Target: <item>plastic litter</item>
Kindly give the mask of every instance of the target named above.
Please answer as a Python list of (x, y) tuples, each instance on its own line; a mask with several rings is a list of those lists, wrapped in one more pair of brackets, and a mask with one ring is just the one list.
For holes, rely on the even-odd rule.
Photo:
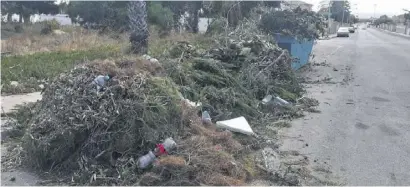
[(148, 60), (153, 63), (158, 63), (159, 62), (156, 58), (152, 58)]
[(254, 133), (246, 119), (242, 116), (240, 117), (228, 120), (216, 122), (216, 126), (219, 128), (223, 128), (234, 132), (242, 133), (248, 135), (253, 135)]
[(273, 97), (272, 95), (269, 95), (265, 96), (262, 100), (262, 104), (266, 105), (267, 103), (268, 105), (269, 101), (270, 103)]
[(283, 99), (278, 96), (276, 96), (273, 101), (275, 104), (282, 105), (289, 105), (289, 101), (288, 103), (287, 101)]
[(142, 56), (145, 60), (150, 60), (151, 58), (149, 55), (145, 54)]
[[(287, 101), (283, 99), (278, 96), (274, 97), (272, 95), (269, 95), (265, 96), (262, 100), (262, 104), (265, 105), (272, 103), (276, 105), (283, 106), (291, 104)], [(273, 99), (273, 103), (272, 101)]]
[(160, 156), (163, 155), (168, 154), (166, 150), (165, 149), (164, 145), (162, 144), (158, 144), (156, 145), (155, 154), (156, 156)]
[(209, 113), (207, 112), (209, 111), (203, 111), (202, 114), (202, 122), (205, 123), (211, 123), (212, 121)]
[(110, 78), (107, 74), (107, 76), (100, 75), (96, 77), (93, 81), (93, 83), (97, 85), (97, 92), (102, 91), (103, 91), (104, 87), (106, 81), (110, 79)]
[(145, 53), (142, 57), (144, 58), (142, 59), (149, 60), (150, 62), (157, 63), (159, 62), (157, 59), (150, 56), (146, 54)]
[(202, 103), (200, 102), (193, 102), (188, 99), (183, 99), (187, 104), (193, 107), (197, 107), (202, 106)]
[(155, 154), (151, 151), (149, 153), (145, 155), (140, 157), (138, 160), (138, 166), (140, 169), (144, 169), (145, 168), (155, 161), (156, 159), (156, 158)]
[(165, 140), (162, 144), (164, 147), (165, 151), (169, 153), (170, 152), (176, 147), (176, 143), (173, 139), (172, 137), (166, 139)]

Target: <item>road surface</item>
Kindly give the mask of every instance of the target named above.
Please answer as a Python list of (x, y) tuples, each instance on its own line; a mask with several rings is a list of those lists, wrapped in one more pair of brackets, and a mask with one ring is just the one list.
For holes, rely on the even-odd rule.
[[(366, 29), (353, 34), (348, 38), (337, 38), (319, 41), (314, 47), (315, 63), (325, 62), (329, 66), (314, 66), (304, 74), (312, 80), (321, 80), (326, 77), (331, 79), (330, 83), (324, 83), (308, 84), (308, 95), (319, 100), (321, 113), (309, 115), (302, 119), (294, 121), (291, 128), (286, 131), (287, 137), (293, 137), (285, 140), (282, 149), (300, 149), (302, 153), (308, 155), (311, 163), (316, 164), (327, 164), (331, 169), (331, 174), (340, 178), (345, 185), (410, 185), (410, 40), (388, 34), (372, 29)], [(317, 171), (315, 175), (323, 175), (324, 172)]]

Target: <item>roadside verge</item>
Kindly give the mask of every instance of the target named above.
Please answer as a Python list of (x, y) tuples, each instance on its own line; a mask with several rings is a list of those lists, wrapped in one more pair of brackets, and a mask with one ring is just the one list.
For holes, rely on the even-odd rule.
[(323, 37), (320, 37), (319, 40), (328, 40), (334, 38), (338, 37), (337, 36), (336, 34), (333, 34), (331, 35)]
[(402, 33), (397, 33), (385, 30), (379, 28), (375, 29), (378, 30), (382, 32), (384, 32), (388, 34), (401, 37), (406, 39), (410, 39), (410, 35), (400, 34)]

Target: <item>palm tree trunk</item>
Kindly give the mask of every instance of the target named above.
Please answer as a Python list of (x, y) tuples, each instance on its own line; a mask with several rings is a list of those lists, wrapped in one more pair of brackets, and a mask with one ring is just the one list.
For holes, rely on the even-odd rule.
[(130, 23), (129, 24), (131, 32), (130, 38), (131, 48), (132, 52), (138, 54), (143, 54), (147, 53), (148, 47), (148, 39), (149, 35), (147, 21), (147, 17), (146, 2), (145, 2), (141, 0), (136, 0), (138, 1), (131, 1), (128, 5), (128, 15)]

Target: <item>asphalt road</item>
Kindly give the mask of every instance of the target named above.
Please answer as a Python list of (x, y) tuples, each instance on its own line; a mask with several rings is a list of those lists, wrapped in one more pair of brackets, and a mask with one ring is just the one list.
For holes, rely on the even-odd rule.
[(314, 46), (315, 63), (326, 62), (327, 66), (315, 66), (303, 74), (313, 80), (320, 80), (326, 77), (331, 79), (330, 83), (308, 84), (308, 95), (319, 100), (321, 113), (309, 115), (302, 119), (294, 121), (291, 128), (286, 131), (287, 137), (293, 137), (285, 140), (282, 150), (296, 149), (309, 156), (311, 163), (330, 166), (330, 171), (316, 170), (314, 174), (331, 180), (327, 174), (341, 178), (343, 184), (350, 185), (410, 185), (410, 40), (388, 34), (372, 29), (366, 29), (353, 34), (348, 38), (338, 38), (320, 41)]

